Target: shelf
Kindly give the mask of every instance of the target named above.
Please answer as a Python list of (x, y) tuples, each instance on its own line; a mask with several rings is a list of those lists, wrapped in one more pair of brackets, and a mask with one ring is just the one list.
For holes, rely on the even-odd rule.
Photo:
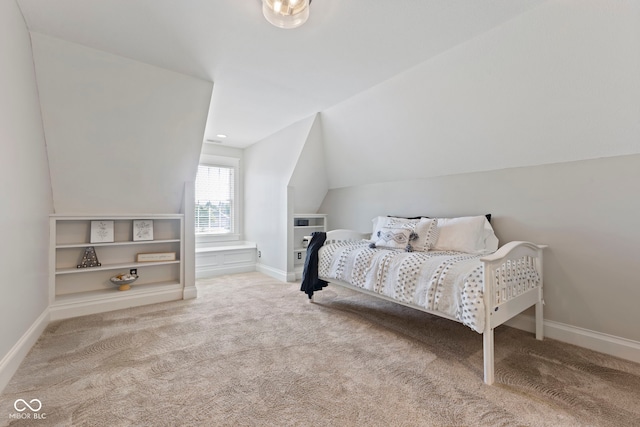
[(165, 302), (183, 299), (184, 286), (175, 280), (150, 284), (132, 285), (131, 289), (126, 291), (119, 291), (116, 286), (112, 289), (106, 289), (57, 295), (50, 305), (50, 320), (57, 320), (86, 315), (150, 304)]
[(121, 263), (115, 264), (102, 265), (98, 267), (76, 268), (64, 268), (56, 269), (55, 274), (58, 275), (63, 274), (86, 273), (98, 271), (111, 270), (123, 269), (130, 268), (137, 268), (149, 266), (153, 266), (171, 264), (179, 264), (181, 260), (175, 260), (173, 261), (142, 262)]
[(166, 214), (149, 213), (145, 214), (111, 214), (101, 215), (93, 214), (89, 215), (79, 214), (49, 214), (50, 218), (57, 220), (70, 220), (74, 221), (97, 220), (127, 220), (150, 219), (180, 219), (184, 218), (184, 214)]
[(64, 244), (56, 245), (56, 249), (88, 247), (92, 246), (95, 247), (113, 246), (132, 245), (153, 244), (170, 243), (180, 242), (180, 239), (166, 239), (164, 240), (135, 241), (108, 242), (110, 243), (84, 243)]
[(174, 281), (163, 282), (150, 284), (142, 284), (136, 285), (135, 283), (131, 285), (131, 289), (127, 291), (121, 291), (114, 285), (113, 289), (106, 289), (60, 295), (56, 295), (54, 304), (55, 306), (70, 304), (85, 303), (93, 301), (102, 301), (106, 299), (121, 299), (147, 293), (155, 293), (159, 291), (166, 291), (182, 289), (182, 285), (178, 282)]
[[(288, 272), (292, 278), (301, 278), (302, 266), (306, 262), (307, 248), (303, 246), (306, 237), (311, 236), (314, 232), (327, 231), (327, 214), (302, 214), (298, 213), (293, 215), (291, 220), (292, 226), (290, 242), (288, 246), (289, 253), (288, 256)], [(299, 224), (307, 224), (305, 225), (297, 225)]]

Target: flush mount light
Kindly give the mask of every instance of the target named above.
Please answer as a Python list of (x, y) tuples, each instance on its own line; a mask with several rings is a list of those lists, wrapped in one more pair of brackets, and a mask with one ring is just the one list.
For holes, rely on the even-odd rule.
[(268, 22), (279, 28), (291, 29), (299, 27), (306, 22), (309, 16), (309, 6), (312, 0), (262, 0), (263, 6), (263, 13)]

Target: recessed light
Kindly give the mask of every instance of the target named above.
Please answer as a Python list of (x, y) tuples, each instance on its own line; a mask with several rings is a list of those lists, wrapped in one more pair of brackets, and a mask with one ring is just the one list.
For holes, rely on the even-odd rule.
[(225, 134), (218, 134), (215, 136), (222, 139), (227, 138), (227, 135)]

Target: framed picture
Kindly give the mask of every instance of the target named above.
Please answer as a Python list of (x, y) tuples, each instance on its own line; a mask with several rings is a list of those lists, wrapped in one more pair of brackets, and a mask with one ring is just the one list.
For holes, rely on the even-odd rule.
[(95, 221), (91, 221), (91, 228), (90, 243), (103, 243), (114, 242), (114, 221), (108, 221), (99, 220)]
[(133, 220), (133, 241), (146, 241), (153, 240), (153, 220)]
[(165, 252), (163, 253), (141, 253), (137, 254), (137, 262), (155, 262), (172, 261), (176, 261), (176, 256), (175, 252)]

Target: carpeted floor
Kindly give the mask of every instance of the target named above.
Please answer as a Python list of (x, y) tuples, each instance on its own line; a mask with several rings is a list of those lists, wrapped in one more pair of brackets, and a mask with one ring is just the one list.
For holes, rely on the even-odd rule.
[[(487, 387), (482, 381), (482, 336), (460, 324), (332, 286), (317, 294), (318, 304), (309, 304), (296, 284), (279, 282), (259, 273), (248, 273), (199, 281), (197, 300), (172, 302), (53, 322), (47, 328), (0, 397), (0, 425), (49, 426), (528, 426), (640, 426), (640, 365), (550, 340), (536, 341), (531, 334), (503, 326), (496, 330), (496, 385)], [(46, 419), (14, 419), (16, 399), (40, 399)]]

